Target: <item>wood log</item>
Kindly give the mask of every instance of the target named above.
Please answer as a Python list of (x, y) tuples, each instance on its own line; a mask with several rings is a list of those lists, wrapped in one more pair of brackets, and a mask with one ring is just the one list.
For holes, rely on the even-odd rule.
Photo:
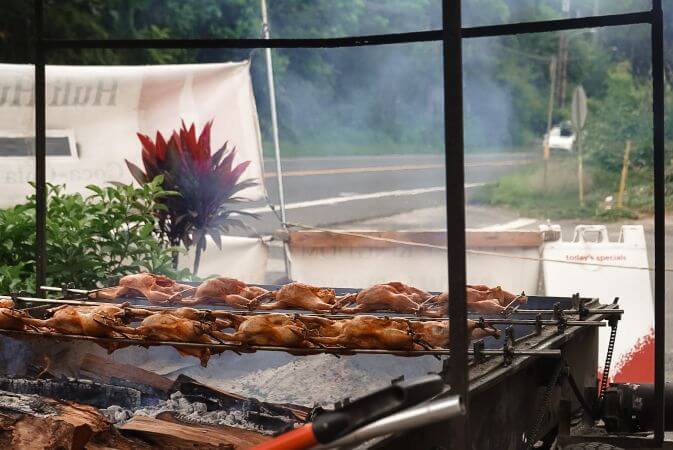
[[(266, 441), (271, 439), (271, 437), (257, 432), (223, 425), (209, 425), (201, 424), (201, 428), (211, 429), (217, 432), (226, 433), (234, 446), (235, 450), (243, 450), (251, 448)], [(175, 413), (166, 411), (157, 415), (156, 418), (163, 421), (175, 423), (183, 423), (176, 417)]]
[(119, 363), (107, 358), (88, 353), (83, 357), (80, 367), (81, 370), (91, 373), (107, 381), (113, 378), (130, 381), (130, 382), (150, 386), (161, 391), (169, 392), (173, 385), (173, 380), (150, 371), (145, 370), (132, 365)]
[(151, 449), (152, 447), (142, 442), (122, 437), (96, 408), (73, 402), (65, 402), (33, 395), (16, 394), (0, 391), (0, 448), (9, 448), (17, 450), (66, 449), (74, 450), (112, 448), (123, 450), (140, 449)]
[(172, 416), (163, 415), (164, 419), (170, 417), (170, 421), (144, 416), (136, 416), (119, 428), (125, 435), (138, 437), (161, 448), (201, 450), (213, 450), (248, 449), (270, 438), (257, 433), (224, 426), (213, 426), (188, 424), (179, 422)]

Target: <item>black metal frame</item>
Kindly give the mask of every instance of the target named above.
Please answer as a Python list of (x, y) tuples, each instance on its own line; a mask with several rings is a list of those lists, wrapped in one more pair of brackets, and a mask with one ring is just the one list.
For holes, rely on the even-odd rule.
[[(652, 9), (645, 12), (487, 26), (461, 28), (461, 0), (442, 0), (443, 25), (441, 30), (367, 36), (318, 39), (178, 39), (48, 40), (44, 36), (43, 0), (35, 0), (36, 53), (35, 57), (36, 207), (36, 264), (37, 286), (45, 285), (47, 259), (46, 250), (46, 101), (45, 68), (47, 51), (61, 49), (84, 49), (107, 48), (111, 49), (178, 48), (313, 48), (347, 47), (441, 41), (443, 45), (443, 68), (444, 72), (446, 193), (447, 230), (453, 237), (448, 253), (449, 267), (449, 291), (453, 302), (449, 315), (453, 324), (451, 328), (449, 380), (453, 393), (461, 395), (467, 405), (468, 382), (467, 371), (467, 342), (465, 288), (466, 281), (465, 260), (465, 235), (462, 72), (462, 38), (472, 38), (634, 24), (651, 24), (653, 88), (653, 129), (655, 216), (655, 389), (657, 422), (653, 444), (661, 446), (664, 438), (664, 416), (665, 268), (664, 136), (663, 19), (662, 0), (652, 0)], [(470, 441), (466, 418), (461, 418), (452, 422), (451, 448), (466, 448)]]

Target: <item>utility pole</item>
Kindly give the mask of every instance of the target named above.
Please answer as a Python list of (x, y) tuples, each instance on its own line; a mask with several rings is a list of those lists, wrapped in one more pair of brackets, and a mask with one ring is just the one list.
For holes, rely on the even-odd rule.
[[(272, 125), (272, 130), (275, 156), (280, 209), (281, 227), (287, 232), (286, 207), (285, 209), (284, 191), (280, 151), (278, 125), (276, 101), (271, 49), (267, 47), (265, 50), (268, 86)], [(266, 0), (261, 0), (262, 23), (264, 39), (270, 39), (270, 30)], [(291, 266), (289, 256), (289, 250), (287, 241), (283, 241), (284, 260), (286, 277), (291, 280)]]
[(566, 79), (567, 71), (566, 71), (568, 55), (568, 36), (567, 31), (561, 31), (559, 38), (559, 51), (557, 59), (558, 60), (557, 67), (557, 74), (556, 79), (559, 81), (556, 84), (556, 90), (557, 106), (563, 109), (565, 101), (567, 83)]
[[(546, 136), (543, 145), (544, 171), (544, 195), (547, 196), (548, 187), (547, 183), (548, 177), (548, 165), (550, 157), (550, 149), (549, 145), (550, 133), (552, 125), (554, 102), (554, 98), (556, 87), (556, 79), (557, 59), (554, 54), (551, 58), (549, 66), (550, 86), (547, 113), (547, 121)], [(546, 209), (547, 202), (545, 202), (545, 207)]]
[[(594, 0), (593, 5), (593, 16), (598, 16), (600, 12), (600, 0)], [(593, 42), (595, 45), (598, 41), (598, 32), (599, 28), (594, 28), (593, 31), (593, 37), (592, 35)]]
[[(557, 88), (557, 105), (559, 108), (563, 108), (565, 103), (567, 84), (567, 74), (568, 48), (569, 40), (567, 31), (561, 31), (559, 34), (559, 45), (558, 64), (557, 68), (558, 72), (557, 81), (558, 79)], [(562, 7), (562, 11), (566, 18), (570, 17), (571, 5), (571, 0), (563, 0)]]

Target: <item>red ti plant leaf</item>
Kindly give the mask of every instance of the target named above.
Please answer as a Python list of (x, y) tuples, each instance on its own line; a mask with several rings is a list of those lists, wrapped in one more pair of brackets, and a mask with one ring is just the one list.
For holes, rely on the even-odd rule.
[[(240, 199), (234, 195), (246, 188), (257, 185), (257, 181), (253, 179), (240, 180), (251, 163), (247, 160), (234, 165), (236, 153), (235, 148), (228, 148), (226, 143), (213, 154), (211, 147), (211, 134), (213, 121), (206, 122), (198, 137), (195, 123), (188, 126), (182, 121), (179, 129), (172, 132), (168, 141), (158, 131), (154, 142), (149, 136), (137, 133), (142, 147), (142, 159), (145, 172), (135, 164), (125, 161), (134, 179), (142, 184), (149, 182), (159, 175), (163, 175), (163, 189), (175, 191), (180, 195), (165, 197), (162, 201), (166, 206), (165, 210), (160, 211), (159, 221), (163, 235), (167, 237), (170, 245), (183, 244), (188, 247), (195, 244), (199, 245), (198, 254), (204, 249), (207, 235), (218, 242), (221, 233), (233, 227), (239, 227), (245, 225), (240, 220), (229, 216), (233, 213), (240, 216), (237, 211), (229, 210), (228, 204), (240, 203)], [(195, 263), (195, 269), (198, 269), (198, 259)]]

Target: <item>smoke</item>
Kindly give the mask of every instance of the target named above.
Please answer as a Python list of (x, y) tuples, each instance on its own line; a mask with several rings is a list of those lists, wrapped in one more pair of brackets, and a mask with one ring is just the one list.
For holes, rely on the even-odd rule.
[(512, 146), (514, 142), (511, 130), (515, 125), (512, 121), (512, 95), (509, 89), (503, 84), (498, 82), (497, 77), (498, 70), (496, 52), (498, 48), (498, 38), (481, 39), (464, 41), (463, 73), (464, 97), (464, 138), (466, 151), (482, 148), (487, 148), (495, 150), (502, 150)]
[[(334, 49), (282, 49), (273, 51), (281, 143), (285, 155), (308, 153), (323, 155), (340, 155), (344, 154), (442, 152), (444, 124), (443, 59), (441, 42)], [(498, 78), (499, 39), (464, 40), (464, 76), (465, 144), (466, 152), (485, 147), (499, 149), (511, 147), (516, 139), (512, 135), (512, 93)], [(412, 24), (352, 30), (358, 34), (427, 30), (441, 27), (441, 2), (425, 2), (423, 7), (414, 10), (408, 2), (398, 8)], [(499, 23), (509, 17), (509, 6), (499, 0), (479, 0), (465, 4), (463, 21), (467, 24), (478, 22)], [(264, 57), (260, 51), (253, 59), (255, 85), (264, 135), (270, 139), (270, 126)], [(320, 24), (321, 36), (331, 36), (345, 18), (337, 15), (324, 15), (325, 23)], [(366, 4), (371, 11), (380, 12), (385, 3), (369, 0)]]
[[(275, 80), (281, 138), (284, 149), (300, 147), (307, 153), (331, 155), (347, 153), (388, 153), (441, 152), (443, 139), (443, 95), (441, 42), (328, 49), (273, 49)], [(317, 14), (301, 15), (304, 2), (284, 0), (272, 8), (272, 33), (277, 37), (296, 37), (299, 28), (303, 37), (328, 37), (428, 30), (441, 27), (441, 2), (437, 0), (410, 1), (404, 0), (368, 0), (361, 2), (319, 2), (311, 7), (321, 11), (319, 23), (315, 23)], [(270, 126), (264, 55), (260, 52), (253, 56), (254, 81), (264, 135), (269, 140)], [(302, 10), (292, 20), (292, 26), (280, 22), (287, 21), (288, 10)]]
[[(322, 50), (288, 50), (281, 55), (289, 60), (290, 67), (306, 66), (311, 68), (309, 73), (296, 69), (281, 71), (276, 76), (277, 95), (281, 139), (287, 143), (310, 146), (313, 153), (337, 154), (345, 152), (354, 153), (389, 150), (394, 154), (399, 146), (412, 152), (420, 149), (441, 151), (443, 112), (441, 44), (437, 43), (416, 44)], [(263, 121), (262, 124), (268, 136), (268, 121)]]

